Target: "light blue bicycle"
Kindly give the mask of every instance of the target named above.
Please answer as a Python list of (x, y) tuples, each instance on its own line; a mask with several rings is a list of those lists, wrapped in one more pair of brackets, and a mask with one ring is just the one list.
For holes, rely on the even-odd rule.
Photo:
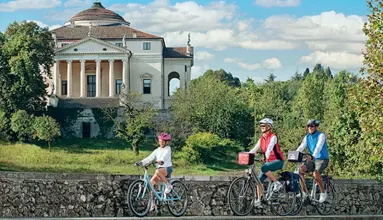
[[(127, 200), (130, 210), (138, 217), (143, 217), (147, 215), (149, 211), (151, 202), (152, 202), (154, 198), (155, 205), (162, 205), (166, 204), (170, 213), (174, 216), (178, 217), (184, 215), (187, 209), (188, 201), (187, 187), (178, 179), (168, 180), (173, 187), (170, 193), (166, 194), (164, 192), (166, 187), (164, 183), (161, 184), (161, 190), (157, 192), (150, 183), (150, 179), (148, 173), (148, 167), (157, 163), (153, 162), (147, 165), (143, 166), (145, 172), (143, 178), (134, 181), (129, 187), (127, 196)], [(138, 166), (137, 162), (135, 165)]]

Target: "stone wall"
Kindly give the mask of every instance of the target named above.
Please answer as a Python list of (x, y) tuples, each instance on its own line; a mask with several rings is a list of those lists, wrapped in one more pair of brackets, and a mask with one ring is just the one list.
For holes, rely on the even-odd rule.
[[(0, 172), (0, 209), (1, 217), (55, 217), (120, 216), (132, 216), (125, 202), (125, 197), (129, 184), (139, 176), (108, 175), (94, 174), (69, 174), (35, 173)], [(338, 203), (334, 214), (382, 214), (383, 200), (383, 184), (379, 182), (370, 180), (335, 180), (338, 197)], [(190, 200), (187, 215), (232, 215), (225, 198), (228, 187), (232, 178), (228, 177), (198, 177), (182, 176), (189, 190)], [(263, 210), (254, 210), (254, 214), (270, 214), (268, 207)], [(168, 215), (165, 208), (161, 208), (159, 213), (151, 213), (151, 215)], [(314, 214), (311, 209), (304, 209), (301, 214)]]

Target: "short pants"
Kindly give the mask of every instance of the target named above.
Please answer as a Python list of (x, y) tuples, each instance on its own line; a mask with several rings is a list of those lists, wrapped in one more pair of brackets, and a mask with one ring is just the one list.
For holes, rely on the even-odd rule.
[(312, 160), (303, 164), (306, 166), (307, 172), (313, 172), (315, 170), (319, 172), (319, 174), (322, 174), (325, 169), (326, 168), (327, 168), (329, 161), (328, 159), (315, 159), (317, 160)]
[(166, 178), (171, 178), (172, 170), (172, 166), (168, 167), (160, 167), (157, 169), (164, 168), (165, 168), (167, 172), (167, 174)]
[(274, 171), (282, 169), (284, 164), (284, 161), (280, 160), (275, 160), (271, 162), (266, 162), (261, 168), (261, 173), (260, 171), (259, 178), (261, 182), (264, 182), (266, 180), (267, 176), (264, 174), (269, 171)]

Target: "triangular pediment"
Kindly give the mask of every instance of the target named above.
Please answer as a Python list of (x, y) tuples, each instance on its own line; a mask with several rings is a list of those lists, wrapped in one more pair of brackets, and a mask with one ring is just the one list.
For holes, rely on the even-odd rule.
[(75, 43), (70, 44), (64, 47), (60, 48), (55, 51), (55, 54), (81, 54), (108, 53), (130, 53), (130, 51), (129, 50), (125, 48), (119, 47), (108, 42), (91, 37), (87, 37)]

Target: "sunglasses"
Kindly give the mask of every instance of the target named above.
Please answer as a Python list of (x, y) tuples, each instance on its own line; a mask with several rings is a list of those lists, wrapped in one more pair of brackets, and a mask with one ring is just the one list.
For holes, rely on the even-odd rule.
[(309, 125), (306, 127), (311, 128), (315, 128), (317, 126), (313, 125)]
[(260, 125), (261, 128), (268, 127), (265, 125)]

